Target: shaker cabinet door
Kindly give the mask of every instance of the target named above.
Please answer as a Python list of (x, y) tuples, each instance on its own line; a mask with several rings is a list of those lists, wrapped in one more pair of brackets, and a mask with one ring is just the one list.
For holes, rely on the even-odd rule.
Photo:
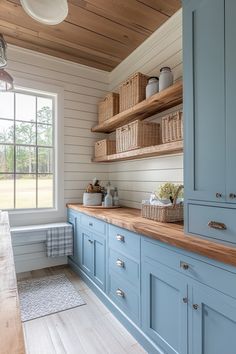
[(235, 106), (236, 100), (236, 47), (235, 43), (236, 37), (236, 24), (235, 20), (236, 8), (236, 0), (225, 0), (225, 40), (226, 80), (226, 95), (225, 93), (226, 101), (226, 161), (227, 165), (226, 169), (227, 177), (227, 185), (226, 189), (227, 201), (231, 203), (236, 203), (236, 104)]
[(102, 236), (98, 235), (94, 233), (93, 236), (93, 247), (94, 245), (93, 252), (93, 274), (94, 280), (100, 288), (104, 290), (105, 292), (105, 273), (106, 259), (105, 255), (106, 247), (105, 238)]
[(193, 290), (192, 305), (192, 321), (189, 321), (192, 325), (191, 333), (192, 337), (192, 345), (191, 354), (235, 354), (236, 342), (236, 300), (208, 287), (199, 284), (199, 285), (194, 286)]
[(224, 4), (224, 0), (194, 0), (184, 1), (183, 21), (184, 75), (184, 97), (185, 131), (185, 191), (186, 199), (193, 199), (197, 200), (223, 202), (226, 196), (225, 187), (225, 129), (226, 124), (225, 113), (225, 50), (224, 45), (225, 41)]
[(91, 278), (93, 274), (93, 238), (91, 233), (80, 227), (79, 234), (80, 251), (79, 256), (79, 265)]
[(142, 327), (145, 332), (164, 353), (173, 354), (187, 354), (187, 312), (188, 304), (187, 283), (185, 277), (157, 262), (148, 263), (147, 261), (144, 261), (142, 267), (142, 277), (141, 281), (142, 287), (141, 296), (142, 306)]
[(69, 210), (68, 211), (68, 222), (72, 225), (73, 229), (73, 255), (69, 257), (77, 264), (79, 263), (79, 241), (78, 236), (79, 238), (78, 231), (78, 216), (74, 213)]

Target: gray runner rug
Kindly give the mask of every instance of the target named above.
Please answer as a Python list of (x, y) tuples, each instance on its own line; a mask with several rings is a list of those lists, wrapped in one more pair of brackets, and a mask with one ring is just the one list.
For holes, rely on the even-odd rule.
[(22, 322), (28, 321), (37, 318), (62, 311), (77, 307), (85, 304), (84, 301), (64, 273), (59, 275), (56, 275), (21, 281), (18, 282), (18, 288), (20, 303)]

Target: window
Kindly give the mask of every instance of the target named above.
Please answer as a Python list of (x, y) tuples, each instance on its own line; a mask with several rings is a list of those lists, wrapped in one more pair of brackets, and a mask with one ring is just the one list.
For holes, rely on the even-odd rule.
[(29, 209), (54, 208), (54, 157), (55, 153), (54, 138), (54, 115), (55, 111), (54, 96), (37, 94), (27, 91), (16, 91), (14, 92), (0, 93), (0, 209)]

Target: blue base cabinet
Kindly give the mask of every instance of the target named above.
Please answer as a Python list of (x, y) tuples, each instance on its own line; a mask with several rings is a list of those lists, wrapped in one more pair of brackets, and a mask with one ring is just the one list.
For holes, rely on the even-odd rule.
[(199, 284), (192, 287), (192, 293), (191, 305), (192, 309), (192, 321), (190, 322), (192, 325), (191, 331), (192, 337), (192, 347), (191, 353), (196, 354), (235, 354), (236, 342), (236, 300), (223, 295), (219, 292), (205, 286)]
[(179, 274), (162, 265), (157, 262), (144, 260), (142, 264), (142, 327), (144, 331), (165, 353), (174, 354), (187, 354), (187, 321), (188, 295), (187, 282), (185, 278)]
[(104, 222), (69, 209), (68, 220), (74, 225), (75, 249), (74, 256), (69, 258), (69, 263), (79, 274), (122, 323), (150, 354), (235, 354), (236, 342), (236, 268), (182, 250)]

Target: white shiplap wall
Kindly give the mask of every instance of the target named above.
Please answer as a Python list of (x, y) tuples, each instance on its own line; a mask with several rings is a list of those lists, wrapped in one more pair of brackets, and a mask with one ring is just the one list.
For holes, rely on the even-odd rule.
[[(97, 123), (97, 102), (104, 96), (108, 90), (108, 73), (103, 71), (72, 63), (30, 51), (15, 47), (9, 45), (8, 52), (8, 71), (20, 81), (20, 78), (30, 80), (35, 82), (35, 89), (37, 89), (38, 82), (48, 85), (56, 85), (64, 90), (64, 136), (61, 142), (64, 146), (64, 168), (61, 172), (64, 176), (64, 197), (63, 208), (67, 202), (81, 202), (82, 193), (88, 182), (95, 176), (102, 180), (107, 180), (108, 166), (104, 165), (91, 163), (91, 157), (93, 153), (94, 146), (94, 142), (104, 135), (96, 134), (90, 132), (91, 127)], [(20, 221), (18, 217), (11, 216), (11, 226), (23, 225), (27, 223), (36, 224), (46, 222), (54, 222), (63, 220), (53, 219), (50, 215), (50, 220), (40, 220), (37, 214), (37, 220), (28, 220), (23, 215)]]
[[(64, 209), (64, 216), (56, 217), (49, 213), (47, 215), (39, 213), (33, 215), (25, 214), (17, 215), (15, 214), (10, 216), (11, 226), (15, 226), (58, 222), (66, 219), (66, 208), (65, 206), (67, 202), (81, 202), (83, 191), (90, 180), (95, 176), (102, 180), (107, 181), (108, 175), (108, 165), (90, 163), (93, 154), (94, 142), (104, 135), (91, 133), (90, 128), (97, 123), (97, 102), (104, 96), (108, 90), (108, 73), (99, 70), (68, 62), (15, 47), (9, 45), (8, 52), (8, 70), (19, 82), (27, 80), (35, 82), (35, 89), (38, 88), (39, 83), (45, 85), (45, 91), (48, 85), (53, 85), (59, 87), (64, 93), (64, 111), (61, 116), (64, 132), (61, 138), (61, 142), (64, 146), (64, 156), (60, 157), (64, 160), (64, 168), (62, 167), (61, 173), (64, 177), (64, 188), (60, 191), (64, 196), (61, 207)], [(22, 237), (13, 234), (13, 242), (16, 271), (21, 272), (66, 263), (67, 257), (46, 258), (45, 250), (45, 241), (38, 239), (31, 239), (26, 235)]]
[[(164, 24), (115, 69), (111, 72), (109, 90), (117, 90), (120, 83), (133, 73), (138, 71), (151, 76), (159, 76), (159, 71), (162, 66), (170, 66), (174, 74), (174, 79), (177, 80), (182, 77), (182, 10), (180, 10)], [(144, 199), (149, 198), (150, 192), (157, 189), (160, 184), (169, 181), (179, 183), (183, 183), (183, 154), (179, 154), (170, 156), (131, 161), (127, 161), (114, 163), (109, 166), (109, 178), (112, 182), (112, 184), (117, 186), (119, 190), (119, 196), (122, 204), (127, 206), (140, 208), (140, 202)], [(149, 120), (158, 122), (162, 116), (172, 111), (173, 109), (158, 115), (154, 116)], [(175, 108), (182, 108), (180, 106)]]

